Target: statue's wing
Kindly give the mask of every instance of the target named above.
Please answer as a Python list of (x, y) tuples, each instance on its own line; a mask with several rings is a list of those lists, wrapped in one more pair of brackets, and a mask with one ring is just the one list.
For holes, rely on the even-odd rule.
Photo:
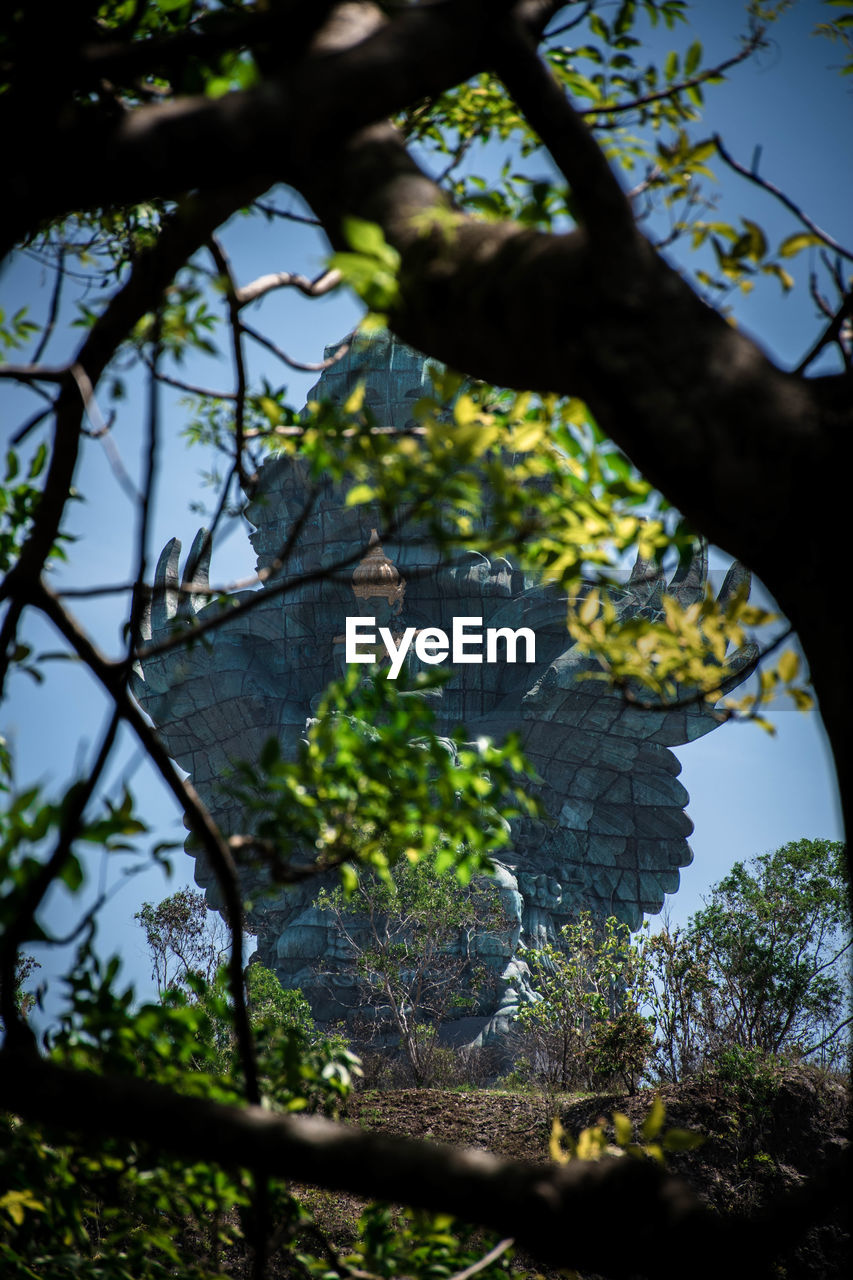
[[(693, 859), (687, 840), (693, 826), (685, 811), (689, 795), (678, 779), (681, 767), (670, 747), (688, 743), (719, 726), (725, 717), (699, 695), (683, 689), (675, 705), (642, 706), (590, 675), (601, 674), (595, 661), (564, 641), (562, 650), (519, 698), (507, 697), (493, 713), (488, 731), (493, 732), (516, 717), (524, 751), (542, 780), (537, 788), (547, 817), (543, 820), (524, 818), (514, 822), (514, 846), (519, 868), (519, 886), (528, 905), (526, 929), (529, 945), (540, 945), (579, 910), (590, 909), (597, 915), (614, 915), (636, 928), (644, 915), (660, 911), (666, 894), (678, 890), (680, 869)], [(659, 616), (664, 591), (686, 606), (703, 595), (708, 571), (702, 547), (669, 583), (656, 567), (638, 562), (624, 589), (620, 609), (631, 615)], [(756, 650), (749, 645), (729, 659), (720, 693), (738, 685), (755, 664)], [(730, 572), (719, 595), (722, 603), (749, 584), (747, 572), (737, 565)]]
[[(211, 596), (208, 580), (211, 539), (203, 529), (195, 537), (181, 575), (180, 568), (181, 542), (174, 538), (166, 545), (158, 561), (154, 584), (141, 623), (141, 641), (131, 683), (134, 695), (155, 724), (169, 754), (188, 775), (217, 822), (229, 834), (242, 830), (243, 817), (227, 789), (227, 778), (236, 760), (256, 760), (269, 737), (295, 741), (305, 724), (308, 698), (289, 696), (289, 682), (296, 681), (283, 636), (280, 600), (262, 598), (251, 610), (234, 612), (234, 605), (255, 598), (256, 592), (238, 592), (226, 599)], [(196, 880), (207, 891), (210, 906), (217, 908), (220, 900), (203, 852), (193, 848), (190, 839), (187, 850), (196, 856)], [(294, 734), (282, 733), (286, 718), (293, 721)]]

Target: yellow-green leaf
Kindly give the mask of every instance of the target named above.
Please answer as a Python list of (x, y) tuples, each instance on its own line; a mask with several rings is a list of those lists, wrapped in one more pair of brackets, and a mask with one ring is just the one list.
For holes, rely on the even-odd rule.
[(360, 483), (353, 486), (347, 493), (346, 502), (347, 507), (366, 503), (372, 501), (376, 493), (375, 489), (368, 484), (364, 483)]
[(660, 1096), (656, 1094), (651, 1108), (642, 1125), (641, 1130), (643, 1138), (647, 1143), (659, 1135), (665, 1120), (665, 1107)]
[(823, 243), (819, 237), (812, 233), (806, 232), (799, 232), (788, 237), (780, 244), (779, 253), (781, 257), (792, 257), (807, 247), (820, 245)]
[(795, 678), (799, 670), (800, 662), (799, 657), (794, 650), (786, 650), (780, 657), (777, 665), (779, 677), (783, 682), (787, 683)]
[(344, 404), (344, 412), (350, 414), (355, 414), (361, 411), (364, 402), (365, 392), (365, 383), (361, 380), (356, 386), (347, 399)]
[(613, 1112), (613, 1121), (616, 1140), (620, 1146), (626, 1146), (632, 1141), (633, 1135), (633, 1127), (629, 1117), (623, 1113), (617, 1112)]
[(591, 590), (587, 595), (582, 604), (578, 612), (579, 621), (585, 626), (589, 626), (597, 616), (599, 611), (599, 596), (597, 590)]

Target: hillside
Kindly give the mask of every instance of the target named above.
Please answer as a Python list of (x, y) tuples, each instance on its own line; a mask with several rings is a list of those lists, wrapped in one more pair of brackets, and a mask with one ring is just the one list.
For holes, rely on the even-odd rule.
[[(801, 1186), (831, 1155), (847, 1147), (850, 1095), (844, 1083), (805, 1066), (782, 1069), (775, 1075), (734, 1081), (694, 1080), (659, 1090), (666, 1107), (666, 1127), (690, 1128), (706, 1135), (699, 1150), (670, 1156), (670, 1166), (702, 1199), (722, 1211), (756, 1211), (775, 1194)], [(406, 1089), (358, 1092), (351, 1098), (345, 1120), (365, 1127), (441, 1142), (482, 1148), (513, 1159), (546, 1160), (553, 1117), (557, 1115), (566, 1131), (573, 1134), (622, 1110), (637, 1126), (648, 1112), (655, 1093), (643, 1090), (635, 1096), (603, 1095), (581, 1097), (536, 1095), (485, 1090)], [(848, 1275), (848, 1225), (845, 1210), (836, 1206), (777, 1274), (789, 1280), (833, 1280)], [(360, 1210), (356, 1200), (325, 1196), (314, 1205), (328, 1226), (344, 1243)]]

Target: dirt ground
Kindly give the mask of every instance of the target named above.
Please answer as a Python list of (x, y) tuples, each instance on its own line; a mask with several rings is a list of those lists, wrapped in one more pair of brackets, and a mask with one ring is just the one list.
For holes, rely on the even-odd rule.
[[(670, 1155), (668, 1165), (705, 1202), (722, 1211), (755, 1212), (779, 1193), (796, 1188), (849, 1143), (849, 1092), (845, 1083), (807, 1067), (793, 1067), (779, 1073), (770, 1097), (755, 1100), (712, 1081), (693, 1080), (658, 1090), (666, 1107), (665, 1128), (687, 1128), (705, 1135), (698, 1150)], [(613, 1095), (578, 1096), (502, 1092), (497, 1090), (402, 1089), (360, 1091), (351, 1096), (343, 1120), (363, 1127), (443, 1143), (480, 1148), (508, 1158), (547, 1162), (553, 1118), (558, 1117), (565, 1131), (575, 1136), (585, 1127), (603, 1122), (609, 1128), (614, 1109), (628, 1115), (637, 1130), (652, 1104), (655, 1090), (640, 1091), (636, 1096)], [(790, 1280), (842, 1280), (849, 1272), (847, 1208), (841, 1203), (809, 1235), (795, 1256), (787, 1259), (778, 1274)], [(362, 1207), (357, 1199), (306, 1190), (306, 1197), (323, 1225), (343, 1244), (348, 1243)]]

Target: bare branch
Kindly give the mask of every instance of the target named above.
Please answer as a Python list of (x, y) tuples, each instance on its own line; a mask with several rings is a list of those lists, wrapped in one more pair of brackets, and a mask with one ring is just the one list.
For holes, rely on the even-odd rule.
[(803, 358), (794, 372), (799, 375), (803, 374), (830, 342), (837, 342), (841, 350), (843, 360), (848, 369), (852, 366), (850, 354), (841, 338), (842, 331), (846, 320), (853, 315), (853, 292), (847, 294), (841, 305), (831, 317), (830, 322)]
[(77, 783), (67, 795), (58, 837), (53, 851), (30, 881), (20, 903), (14, 920), (8, 922), (0, 938), (0, 1011), (11, 1046), (22, 1044), (31, 1052), (35, 1047), (35, 1041), (31, 1031), (18, 1016), (14, 998), (14, 975), (19, 947), (27, 937), (36, 913), (53, 882), (61, 873), (72, 853), (73, 845), (79, 834), (85, 811), (99, 782), (112, 750), (121, 718), (118, 708), (114, 707), (95, 760), (85, 779)]
[(553, 39), (569, 30), (573, 29), (584, 22), (594, 8), (594, 3), (586, 3), (574, 18), (564, 23), (560, 26), (551, 31), (547, 31), (543, 34), (545, 40)]
[(713, 140), (721, 157), (730, 168), (773, 196), (781, 203), (813, 234), (832, 250), (853, 263), (853, 251), (847, 249), (828, 233), (824, 231), (789, 197), (772, 183), (762, 178), (756, 173), (735, 161), (724, 145), (719, 135), (715, 134)]
[[(156, 374), (157, 380), (163, 384), (185, 392), (189, 394), (211, 399), (229, 401), (237, 400), (234, 392), (212, 389), (189, 383), (158, 370)], [(142, 358), (147, 367), (151, 368), (151, 361), (143, 354)]]
[(96, 84), (105, 77), (115, 80), (147, 75), (160, 68), (181, 70), (189, 58), (211, 56), (243, 44), (271, 43), (286, 50), (288, 59), (301, 55), (306, 44), (325, 20), (337, 0), (316, 0), (310, 7), (298, 0), (285, 0), (270, 9), (258, 7), (216, 15), (218, 20), (207, 27), (202, 21), (174, 34), (150, 36), (141, 40), (92, 44), (83, 48), (83, 58), (90, 77), (89, 83)]
[(32, 358), (32, 363), (36, 365), (40, 362), (54, 330), (59, 309), (63, 284), (65, 276), (64, 267), (65, 248), (61, 245), (58, 252), (58, 259), (55, 269), (56, 275), (47, 319), (38, 344)]
[(298, 273), (280, 272), (263, 275), (252, 282), (235, 290), (235, 296), (240, 309), (268, 293), (279, 288), (294, 287), (307, 297), (320, 297), (330, 292), (340, 284), (342, 277), (338, 269), (326, 270), (312, 280)]
[(14, 446), (19, 445), (28, 435), (54, 412), (55, 404), (52, 400), (47, 408), (38, 411), (19, 427), (12, 438), (10, 443)]
[(322, 223), (315, 217), (299, 214), (292, 211), (279, 209), (275, 206), (256, 199), (253, 206), (265, 214), (265, 215), (316, 227), (321, 227)]
[[(189, 199), (179, 207), (153, 247), (140, 255), (126, 284), (115, 294), (89, 332), (72, 365), (84, 373), (89, 385), (94, 387), (121, 342), (128, 336), (137, 320), (155, 304), (182, 264), (205, 240), (216, 226), (257, 192), (256, 186), (230, 190), (219, 198)], [(38, 581), (54, 544), (71, 487), (82, 434), (82, 406), (77, 382), (68, 377), (68, 366), (56, 380), (62, 383), (56, 405), (54, 443), (36, 519), (16, 564), (0, 584), (0, 601), (13, 594), (21, 586), (25, 596)]]
[(48, 366), (35, 363), (27, 364), (19, 364), (5, 363), (0, 365), (0, 378), (4, 378), (27, 383), (34, 383), (42, 381), (57, 383), (62, 383), (66, 381), (69, 375), (70, 369), (69, 365), (59, 366)]
[(570, 185), (587, 233), (591, 240), (603, 239), (612, 243), (626, 239), (631, 243), (637, 234), (631, 205), (602, 152), (545, 63), (539, 57), (525, 30), (519, 24), (507, 21), (498, 38), (497, 71), (513, 98), (539, 136)]
[(828, 1044), (845, 1028), (853, 1023), (853, 1014), (839, 1024), (825, 1037), (817, 1043), (812, 1045), (803, 1051), (803, 1055), (807, 1056)]
[(241, 320), (242, 331), (261, 345), (268, 349), (284, 363), (295, 370), (303, 372), (321, 372), (332, 366), (344, 357), (349, 349), (349, 344), (345, 342), (335, 351), (334, 355), (325, 360), (314, 363), (303, 363), (292, 358), (270, 339)]
[(233, 357), (236, 377), (235, 398), (236, 406), (234, 418), (234, 464), (240, 483), (248, 496), (256, 485), (257, 475), (251, 476), (246, 472), (244, 462), (244, 429), (247, 383), (242, 341), (242, 328), (239, 314), (240, 310), (236, 285), (229, 260), (217, 238), (214, 234), (209, 240), (209, 247), (225, 287), (232, 338)]
[(232, 942), (229, 969), (229, 980), (236, 1036), (249, 1102), (258, 1102), (260, 1098), (254, 1044), (245, 1001), (242, 964), (243, 932), (243, 907), (238, 871), (229, 847), (191, 783), (183, 779), (158, 737), (128, 693), (126, 683), (128, 668), (126, 663), (111, 663), (105, 659), (52, 592), (39, 583), (30, 593), (30, 601), (45, 614), (102, 685), (113, 701), (117, 712), (133, 729), (150, 759), (185, 813), (189, 828), (199, 840), (209, 858), (224, 900)]
[(484, 1270), (506, 1252), (515, 1243), (514, 1238), (509, 1237), (502, 1240), (480, 1259), (466, 1268), (454, 1275), (450, 1280), (467, 1280)]

